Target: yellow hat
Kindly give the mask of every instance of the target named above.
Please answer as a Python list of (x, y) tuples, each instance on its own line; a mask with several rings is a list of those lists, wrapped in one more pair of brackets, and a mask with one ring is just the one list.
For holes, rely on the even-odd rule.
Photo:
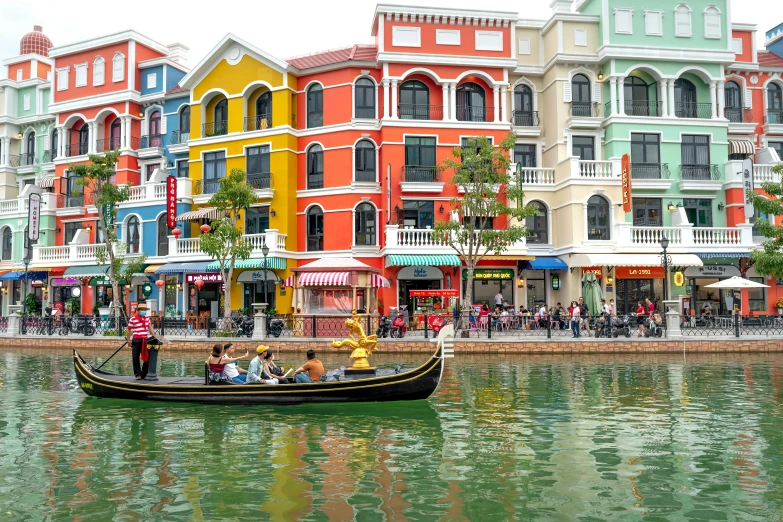
[(256, 351), (258, 354), (262, 354), (268, 350), (270, 348), (267, 346), (263, 345), (259, 345), (256, 350)]

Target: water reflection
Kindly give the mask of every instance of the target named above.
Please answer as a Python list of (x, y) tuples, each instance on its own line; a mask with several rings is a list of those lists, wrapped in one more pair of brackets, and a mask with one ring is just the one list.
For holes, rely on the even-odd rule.
[[(228, 407), (89, 399), (76, 388), (69, 352), (22, 351), (6, 353), (0, 360), (0, 388), (6, 413), (0, 420), (0, 467), (0, 512), (3, 519), (156, 520), (272, 519), (277, 520), (424, 520), (641, 519), (773, 519), (783, 510), (783, 356), (757, 357), (615, 357), (460, 358), (450, 362), (437, 395), (427, 402), (379, 405), (306, 405), (294, 407)], [(203, 362), (202, 355), (169, 355), (160, 370), (163, 375), (196, 374)], [(128, 368), (123, 357), (106, 365), (113, 372)], [(343, 363), (327, 356), (327, 367)], [(110, 353), (89, 355), (98, 362)], [(397, 362), (387, 356), (380, 364)]]

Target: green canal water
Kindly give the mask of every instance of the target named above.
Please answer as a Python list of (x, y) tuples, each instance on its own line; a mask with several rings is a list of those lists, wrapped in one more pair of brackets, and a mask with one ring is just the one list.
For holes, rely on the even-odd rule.
[[(88, 398), (77, 388), (68, 351), (7, 350), (0, 358), (0, 520), (178, 521), (203, 520), (416, 520), (735, 520), (780, 521), (783, 516), (783, 356), (669, 356), (459, 357), (449, 361), (442, 386), (430, 400), (417, 403), (280, 407), (237, 407), (161, 404)], [(203, 354), (163, 354), (161, 375), (197, 374), (203, 367)], [(129, 371), (128, 354), (123, 352), (106, 366), (113, 371)], [(395, 364), (390, 355), (373, 358), (378, 364)], [(98, 362), (109, 354), (90, 352), (87, 359)], [(426, 356), (406, 354), (407, 363), (421, 362)], [(325, 356), (328, 368), (345, 361)]]

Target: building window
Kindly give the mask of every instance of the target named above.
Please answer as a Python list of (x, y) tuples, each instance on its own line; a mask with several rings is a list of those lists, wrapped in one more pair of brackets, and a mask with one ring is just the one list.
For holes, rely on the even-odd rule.
[(355, 102), (354, 117), (371, 119), (376, 117), (376, 108), (375, 85), (373, 81), (367, 78), (361, 78), (356, 81), (354, 89), (354, 98)]
[(223, 135), (227, 133), (227, 128), (228, 110), (227, 99), (224, 98), (215, 105), (214, 112), (214, 116), (213, 131), (211, 135)]
[(24, 164), (31, 165), (35, 156), (35, 152), (36, 136), (34, 132), (30, 132), (26, 138), (26, 147), (27, 159), (29, 162)]
[(118, 53), (113, 56), (113, 82), (119, 82), (124, 80), (125, 68), (125, 59), (124, 54)]
[(456, 91), (456, 100), (457, 120), (462, 121), (482, 122), (487, 121), (486, 113), (487, 109), (485, 102), (485, 93), (483, 88), (477, 84), (472, 82), (468, 82), (459, 86)]
[(323, 241), (324, 230), (323, 221), (323, 212), (320, 207), (314, 206), (307, 211), (307, 251), (322, 251), (324, 246)]
[(537, 118), (534, 118), (533, 109), (534, 106), (532, 89), (529, 86), (521, 84), (514, 87), (513, 102), (513, 124), (516, 126), (525, 126), (523, 127), (538, 126)]
[(433, 137), (405, 137), (405, 166), (404, 181), (409, 182), (431, 182), (435, 181), (437, 173), (436, 162), (436, 139)]
[(398, 110), (399, 118), (403, 119), (430, 120), (429, 89), (422, 81), (413, 80), (403, 83), (400, 87), (400, 100)]
[(140, 232), (139, 219), (135, 216), (131, 216), (127, 223), (127, 237), (126, 239), (128, 247), (128, 253), (135, 254), (140, 252)]
[(775, 83), (769, 83), (767, 89), (767, 123), (774, 124), (779, 124), (783, 123), (783, 90), (779, 84)]
[(699, 117), (699, 113), (697, 101), (697, 93), (695, 85), (689, 80), (680, 78), (675, 81), (675, 116), (683, 118), (695, 118)]
[(681, 174), (683, 180), (711, 180), (710, 151), (709, 136), (697, 135), (682, 135), (681, 154)]
[(783, 142), (768, 142), (768, 147), (776, 151), (780, 160), (783, 160)]
[(151, 179), (155, 171), (156, 170), (160, 168), (160, 164), (156, 163), (154, 164), (150, 164), (146, 165), (146, 180), (148, 183)]
[(179, 128), (180, 136), (179, 143), (183, 143), (187, 141), (187, 136), (189, 135), (190, 127), (190, 106), (186, 104), (182, 109), (179, 114)]
[(81, 222), (68, 222), (64, 224), (64, 245), (69, 245), (73, 240), (77, 231), (83, 228), (83, 227)]
[(735, 81), (728, 81), (725, 85), (725, 115), (728, 120), (732, 122), (743, 122), (744, 118), (742, 90), (739, 84)]
[(588, 240), (610, 240), (609, 205), (607, 200), (600, 196), (594, 195), (588, 199), (587, 214)]
[(29, 111), (31, 106), (31, 98), (30, 94), (24, 94), (23, 97), (23, 110), (25, 111)]
[(663, 36), (663, 10), (653, 10), (645, 9), (644, 13), (645, 17), (645, 29), (646, 35), (653, 36)]
[(574, 46), (578, 46), (585, 47), (587, 46), (587, 33), (585, 29), (574, 29)]
[(262, 207), (250, 207), (245, 214), (245, 234), (263, 234), (269, 227), (269, 207), (264, 206)]
[(486, 216), (463, 216), (462, 222), (464, 226), (471, 226), (475, 230), (494, 230), (494, 218)]
[(78, 154), (83, 155), (88, 153), (89, 143), (89, 127), (87, 123), (83, 123), (82, 127), (78, 130)]
[(619, 34), (633, 34), (633, 29), (632, 25), (633, 19), (633, 9), (616, 8), (614, 9), (615, 21), (615, 32)]
[(149, 73), (147, 76), (147, 89), (152, 89), (156, 88), (157, 84), (157, 74), (155, 73)]
[(537, 166), (536, 151), (536, 146), (531, 144), (524, 144), (516, 143), (514, 149), (514, 153), (513, 157), (516, 164), (522, 168), (534, 168)]
[[(748, 296), (750, 311), (753, 312), (767, 312), (767, 289), (763, 287), (758, 288), (752, 288), (748, 290)], [(750, 281), (762, 284), (766, 284), (764, 277), (750, 277)]]
[(270, 91), (264, 91), (256, 100), (255, 108), (256, 110), (256, 130), (266, 129), (272, 127), (272, 95)]
[(571, 84), (571, 88), (572, 116), (581, 116), (588, 117), (592, 116), (591, 107), (591, 87), (590, 80), (583, 74), (577, 74), (572, 77)]
[(536, 215), (526, 218), (526, 224), (529, 234), (527, 237), (527, 244), (548, 244), (548, 219), (546, 206), (542, 202), (536, 201), (532, 201), (529, 205), (537, 209)]
[(75, 87), (82, 87), (87, 85), (87, 63), (74, 66), (75, 72)]
[(376, 246), (376, 210), (374, 206), (368, 203), (362, 203), (355, 209), (355, 244), (361, 246)]
[(167, 256), (169, 252), (168, 245), (168, 237), (171, 233), (172, 230), (168, 228), (167, 219), (167, 215), (164, 213), (157, 218), (157, 256)]
[(402, 47), (421, 47), (421, 39), (420, 28), (418, 27), (392, 26), (392, 45)]
[(57, 70), (57, 90), (64, 90), (68, 89), (69, 75), (69, 68), (66, 68)]
[(571, 140), (572, 142), (572, 154), (581, 160), (586, 161), (591, 161), (595, 160), (595, 141), (593, 137), (577, 136), (572, 136)]
[(12, 259), (13, 244), (13, 236), (12, 231), (10, 227), (6, 227), (3, 229), (2, 240), (2, 260), (6, 261)]
[(323, 148), (319, 145), (311, 145), (306, 154), (307, 168), (307, 189), (320, 189), (324, 187), (324, 161)]
[(99, 56), (95, 59), (93, 69), (93, 86), (99, 86), (105, 84), (105, 62), (103, 58)]
[(675, 35), (678, 37), (690, 37), (692, 33), (691, 26), (691, 10), (685, 3), (678, 5), (675, 9)]
[(662, 200), (659, 198), (632, 198), (633, 215), (633, 222), (634, 226), (650, 226), (659, 227), (663, 226), (662, 219)]
[(721, 12), (715, 5), (709, 5), (704, 12), (704, 30), (705, 38), (714, 39), (720, 39), (722, 34), (721, 21)]
[(149, 127), (148, 131), (149, 135), (148, 142), (148, 147), (158, 147), (162, 146), (161, 129), (161, 112), (155, 109), (149, 116)]
[(248, 147), (246, 153), (246, 170), (248, 175), (253, 174), (268, 174), (270, 171), (270, 146), (265, 145), (263, 146)]
[(115, 118), (112, 122), (110, 128), (110, 150), (118, 150), (121, 145), (121, 137), (122, 133), (121, 126), (121, 122), (119, 118)]
[(373, 143), (367, 140), (362, 140), (357, 143), (355, 147), (355, 170), (354, 181), (369, 182), (377, 182), (375, 155), (376, 151)]
[(411, 201), (407, 200), (403, 202), (403, 214), (402, 219), (404, 227), (423, 229), (434, 225), (434, 201)]
[(226, 156), (225, 151), (218, 151), (220, 152), (204, 153), (203, 159), (204, 167), (203, 194), (214, 194), (219, 186), (219, 180), (225, 177), (226, 173)]
[(631, 170), (632, 178), (637, 179), (661, 179), (660, 148), (660, 134), (631, 133)]
[(58, 129), (54, 129), (51, 136), (50, 145), (50, 156), (49, 161), (53, 161), (55, 157), (57, 157), (59, 153), (59, 133)]
[(178, 160), (177, 163), (177, 178), (189, 178), (189, 160)]
[(689, 221), (694, 227), (713, 227), (712, 210), (712, 201), (708, 199), (683, 199), (683, 206)]
[(315, 128), (323, 126), (323, 90), (320, 84), (312, 84), (307, 91), (307, 128)]
[(635, 116), (659, 116), (655, 106), (651, 106), (649, 102), (649, 86), (643, 79), (635, 76), (630, 76), (625, 79), (624, 84), (625, 114)]

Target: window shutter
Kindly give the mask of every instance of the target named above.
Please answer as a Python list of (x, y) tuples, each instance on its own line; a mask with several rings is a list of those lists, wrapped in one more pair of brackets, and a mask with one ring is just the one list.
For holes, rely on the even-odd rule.
[(160, 134), (162, 135), (166, 135), (167, 133), (167, 119), (168, 119), (165, 115), (161, 114), (160, 127)]
[(678, 10), (675, 17), (676, 31), (676, 36), (689, 36), (691, 32), (690, 25), (690, 13), (685, 10)]
[(597, 82), (593, 82), (592, 89), (593, 98), (593, 102), (598, 103), (602, 102), (601, 101), (601, 84)]
[(710, 38), (721, 38), (721, 18), (719, 13), (713, 12), (708, 12), (704, 14), (705, 26), (705, 37)]
[(747, 108), (752, 108), (752, 92), (751, 90), (746, 88), (744, 92), (745, 103), (744, 107)]
[(566, 82), (565, 81), (563, 89), (564, 101), (564, 102), (569, 103), (572, 101), (572, 89), (571, 82), (570, 80)]
[(144, 136), (148, 135), (148, 121), (146, 117), (141, 121), (141, 135)]

